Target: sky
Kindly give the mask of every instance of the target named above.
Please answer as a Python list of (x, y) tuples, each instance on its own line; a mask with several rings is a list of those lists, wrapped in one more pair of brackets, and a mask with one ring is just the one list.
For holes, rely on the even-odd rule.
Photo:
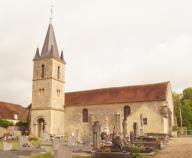
[(33, 59), (37, 47), (42, 48), (50, 17), (50, 6), (53, 5), (53, 24), (58, 45), (59, 51), (63, 50), (66, 63), (65, 80), (65, 92), (92, 89), (110, 87), (134, 85), (154, 83), (170, 81), (172, 86), (172, 90), (179, 93), (185, 88), (192, 86), (192, 5), (192, 0), (32, 0), (19, 0), (15, 1), (11, 0), (0, 0), (0, 101), (11, 102), (28, 106), (31, 102), (32, 89)]

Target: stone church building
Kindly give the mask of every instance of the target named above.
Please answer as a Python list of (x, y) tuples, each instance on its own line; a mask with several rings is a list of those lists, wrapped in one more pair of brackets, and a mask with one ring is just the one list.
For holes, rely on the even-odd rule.
[(99, 121), (101, 126), (101, 131), (105, 131), (111, 133), (115, 130), (119, 134), (129, 135), (130, 130), (134, 132), (138, 135), (145, 133), (163, 133), (170, 134), (174, 123), (174, 118), (172, 94), (170, 83), (166, 82), (153, 84), (130, 86), (106, 88), (73, 92), (65, 92), (65, 64), (63, 52), (59, 53), (55, 36), (52, 24), (50, 22), (47, 32), (42, 50), (37, 49), (34, 59), (32, 96), (31, 115), (31, 134), (35, 136), (41, 136), (45, 131), (50, 134), (55, 135), (68, 135), (66, 136), (74, 135), (82, 137), (92, 135), (92, 126), (94, 121)]

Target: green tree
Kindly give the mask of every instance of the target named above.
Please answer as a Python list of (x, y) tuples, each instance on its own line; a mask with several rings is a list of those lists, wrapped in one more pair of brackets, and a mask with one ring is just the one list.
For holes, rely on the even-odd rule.
[(182, 94), (179, 94), (173, 93), (174, 110), (177, 120), (177, 122), (178, 126), (182, 126), (181, 125), (180, 119), (181, 121), (180, 114), (180, 109), (181, 107), (182, 120), (183, 120), (182, 122), (183, 126), (187, 127), (188, 130), (192, 130), (192, 88), (188, 88), (184, 89)]

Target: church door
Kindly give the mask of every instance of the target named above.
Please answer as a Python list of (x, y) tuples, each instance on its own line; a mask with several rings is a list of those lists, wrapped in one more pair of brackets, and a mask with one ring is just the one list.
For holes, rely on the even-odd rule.
[(45, 129), (45, 122), (43, 118), (39, 118), (37, 121), (38, 133), (38, 137), (42, 137)]

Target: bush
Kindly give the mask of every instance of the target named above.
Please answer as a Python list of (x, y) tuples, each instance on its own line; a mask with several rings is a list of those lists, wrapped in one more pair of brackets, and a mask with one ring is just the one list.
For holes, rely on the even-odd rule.
[(13, 126), (13, 122), (5, 120), (0, 119), (0, 127), (2, 127), (6, 128), (10, 126)]
[(27, 127), (28, 126), (28, 122), (20, 121), (16, 123), (16, 126), (23, 127)]

